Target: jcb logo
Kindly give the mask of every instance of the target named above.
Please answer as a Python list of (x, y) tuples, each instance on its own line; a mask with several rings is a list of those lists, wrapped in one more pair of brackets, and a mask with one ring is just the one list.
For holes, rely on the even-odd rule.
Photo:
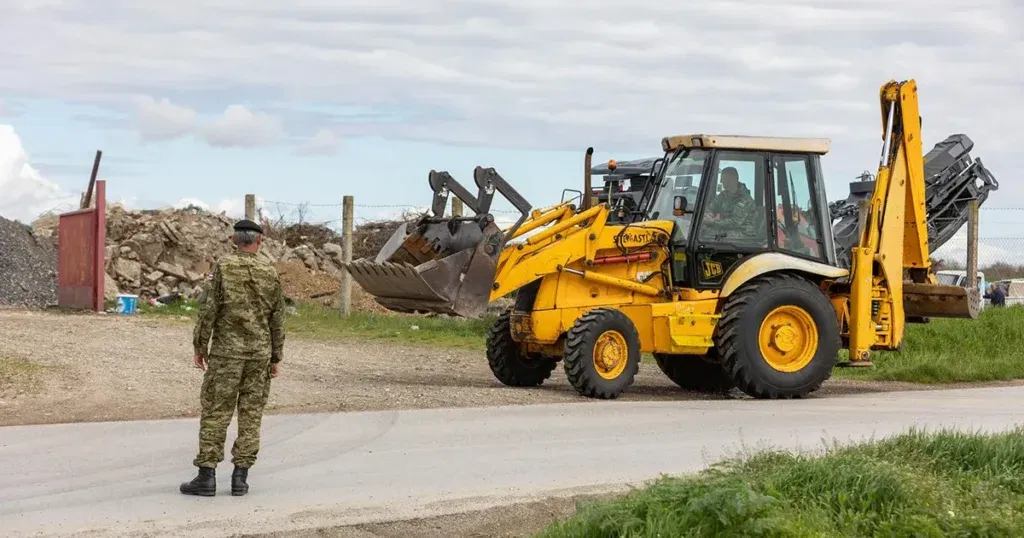
[(721, 263), (716, 261), (708, 260), (703, 260), (703, 272), (705, 278), (711, 278), (719, 276), (723, 273), (723, 267)]

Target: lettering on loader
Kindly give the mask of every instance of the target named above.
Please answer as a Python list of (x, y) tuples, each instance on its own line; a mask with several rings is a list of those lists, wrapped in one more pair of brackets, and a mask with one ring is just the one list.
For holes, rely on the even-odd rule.
[(721, 262), (710, 260), (703, 260), (703, 271), (705, 279), (713, 278), (719, 276), (723, 273), (723, 267)]

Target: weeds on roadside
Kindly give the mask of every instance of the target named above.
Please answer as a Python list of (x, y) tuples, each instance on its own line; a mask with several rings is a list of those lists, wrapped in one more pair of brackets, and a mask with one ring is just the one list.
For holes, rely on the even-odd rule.
[(844, 447), (832, 447), (820, 457), (766, 451), (744, 459), (725, 460), (700, 475), (683, 478), (664, 477), (650, 486), (614, 500), (582, 505), (575, 516), (548, 527), (538, 538), (770, 536), (775, 537), (880, 536), (1016, 536), (1024, 526), (1024, 430), (989, 435), (942, 431), (931, 433), (917, 430), (876, 442)]

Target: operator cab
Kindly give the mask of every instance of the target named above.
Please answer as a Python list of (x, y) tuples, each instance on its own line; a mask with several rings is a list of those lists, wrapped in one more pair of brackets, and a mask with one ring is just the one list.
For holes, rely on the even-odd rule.
[(731, 269), (748, 256), (768, 252), (776, 252), (818, 263), (836, 265), (832, 235), (825, 223), (830, 223), (819, 158), (829, 150), (829, 139), (738, 136), (688, 135), (664, 138), (662, 142), (667, 165), (645, 191), (641, 204), (644, 215), (651, 220), (673, 220), (675, 224), (671, 241), (673, 282), (678, 286), (699, 289), (719, 289)]

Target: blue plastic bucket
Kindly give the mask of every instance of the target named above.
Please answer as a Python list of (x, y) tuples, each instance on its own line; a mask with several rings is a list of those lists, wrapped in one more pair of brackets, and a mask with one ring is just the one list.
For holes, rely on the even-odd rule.
[(120, 294), (116, 296), (116, 312), (119, 314), (123, 314), (127, 315), (136, 313), (138, 296), (129, 294)]

